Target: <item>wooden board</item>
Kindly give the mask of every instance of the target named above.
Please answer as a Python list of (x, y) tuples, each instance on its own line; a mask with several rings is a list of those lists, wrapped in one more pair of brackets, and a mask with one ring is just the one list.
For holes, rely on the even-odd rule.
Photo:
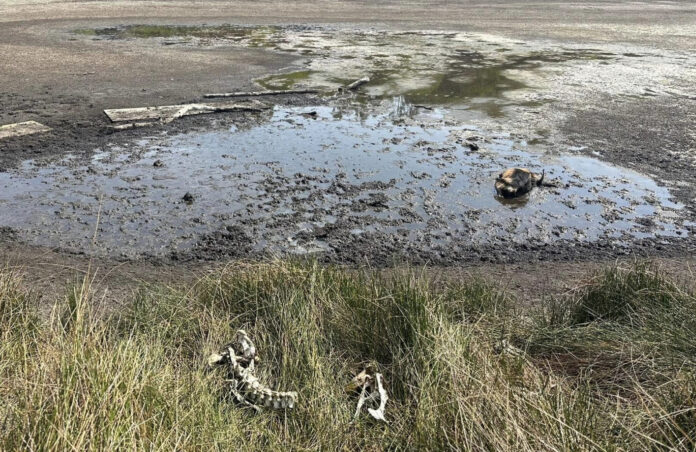
[(50, 131), (51, 128), (35, 121), (25, 121), (27, 122), (16, 123), (0, 126), (0, 139), (15, 137)]
[(268, 107), (259, 102), (222, 102), (220, 103), (200, 103), (160, 106), (117, 109), (108, 109), (103, 111), (112, 122), (160, 120), (168, 122), (179, 117), (185, 116), (228, 111), (259, 111)]
[(284, 95), (295, 94), (314, 94), (318, 93), (318, 90), (312, 89), (300, 89), (296, 90), (279, 90), (269, 91), (247, 92), (237, 92), (215, 93), (205, 94), (204, 96), (205, 98), (228, 97), (243, 97), (266, 96)]

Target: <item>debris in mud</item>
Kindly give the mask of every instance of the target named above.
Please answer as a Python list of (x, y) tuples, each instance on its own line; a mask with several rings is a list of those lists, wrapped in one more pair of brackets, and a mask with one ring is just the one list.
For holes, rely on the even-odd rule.
[(503, 172), (496, 178), (495, 187), (497, 194), (506, 198), (513, 198), (528, 193), (535, 186), (540, 186), (543, 182), (544, 176), (544, 172), (540, 175), (536, 174), (525, 168), (509, 168)]
[(385, 413), (386, 404), (388, 400), (388, 396), (383, 384), (381, 373), (374, 373), (373, 369), (367, 368), (362, 371), (352, 379), (350, 383), (345, 388), (347, 392), (355, 394), (359, 392), (359, 396), (354, 418), (357, 419), (365, 403), (367, 403), (372, 406), (367, 408), (368, 413), (375, 419), (386, 422)]
[(164, 164), (162, 160), (158, 159), (153, 162), (153, 167), (158, 168), (160, 168), (164, 166)]
[(143, 127), (149, 127), (158, 123), (154, 121), (147, 121), (145, 122), (136, 122), (120, 124), (112, 126), (111, 129), (115, 131), (121, 131), (126, 130)]
[(351, 206), (351, 210), (355, 212), (364, 212), (367, 208), (371, 208), (377, 211), (388, 209), (388, 202), (389, 198), (383, 193), (369, 193), (367, 199), (360, 199), (353, 202)]
[(349, 84), (343, 88), (341, 89), (348, 91), (353, 91), (365, 84), (370, 82), (370, 78), (368, 77), (363, 77)]
[(273, 90), (253, 92), (239, 92), (217, 93), (213, 93), (205, 94), (203, 98), (218, 98), (241, 97), (248, 97), (269, 96), (280, 95), (303, 94), (316, 94), (320, 91), (313, 89), (296, 89), (294, 90)]
[(0, 139), (23, 136), (50, 131), (51, 128), (35, 121), (25, 121), (27, 122), (14, 123), (0, 126)]
[(478, 144), (473, 142), (468, 142), (467, 141), (466, 146), (468, 146), (471, 151), (478, 151), (480, 148)]
[(302, 116), (308, 118), (315, 119), (318, 117), (318, 113), (314, 110), (313, 111), (305, 112), (306, 113), (301, 113)]
[(108, 109), (103, 111), (112, 122), (125, 123), (114, 126), (115, 129), (120, 130), (127, 128), (141, 127), (156, 124), (157, 122), (164, 123), (169, 123), (181, 117), (219, 112), (242, 111), (259, 111), (270, 108), (263, 103), (256, 101), (238, 103), (199, 103), (175, 105), (150, 107), (144, 107), (117, 109)]
[[(568, 256), (582, 249), (603, 252), (599, 244), (629, 247), (655, 236), (661, 240), (692, 233), (682, 206), (670, 201), (670, 192), (647, 176), (591, 158), (566, 154), (555, 156), (527, 152), (523, 143), (427, 116), (398, 122), (391, 115), (391, 107), (370, 116), (341, 107), (312, 105), (298, 108), (277, 107), (252, 127), (172, 135), (160, 134), (134, 142), (108, 144), (84, 161), (78, 155), (47, 165), (30, 161), (19, 169), (0, 173), (0, 215), (3, 225), (18, 229), (21, 241), (83, 252), (99, 221), (99, 245), (90, 253), (109, 254), (116, 250), (131, 256), (171, 257), (176, 260), (242, 258), (311, 253), (321, 248), (321, 260), (336, 262), (369, 261), (376, 264), (390, 262), (402, 253), (412, 262), (436, 262), (445, 265), (479, 258), (481, 249), (510, 249), (505, 260), (543, 248), (543, 254)], [(502, 169), (518, 167), (545, 168), (547, 178), (567, 187), (513, 200), (491, 196), (491, 183)], [(608, 198), (617, 210), (611, 222), (604, 219)], [(649, 232), (636, 218), (652, 218), (656, 224)], [(477, 142), (487, 152), (471, 152), (465, 142)], [(196, 198), (188, 206), (181, 198), (188, 191)], [(152, 167), (159, 158), (165, 166)]]
[(183, 195), (182, 200), (188, 204), (192, 204), (194, 202), (195, 198), (190, 192), (186, 192), (184, 196)]
[(228, 365), (227, 383), (229, 383), (230, 393), (238, 403), (252, 408), (258, 412), (262, 407), (276, 409), (294, 409), (298, 396), (297, 392), (283, 392), (275, 391), (262, 384), (254, 374), (256, 355), (256, 348), (247, 334), (244, 330), (238, 330), (233, 341), (225, 346), (223, 351), (219, 354), (212, 354), (208, 359), (209, 366)]

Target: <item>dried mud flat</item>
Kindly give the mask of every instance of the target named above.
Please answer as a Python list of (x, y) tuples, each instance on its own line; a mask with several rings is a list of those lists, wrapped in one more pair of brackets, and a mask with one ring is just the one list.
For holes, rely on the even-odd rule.
[[(518, 38), (477, 31), (415, 29), (411, 26), (363, 24), (203, 25), (194, 21), (174, 25), (116, 22), (106, 26), (80, 21), (49, 28), (46, 35), (69, 46), (146, 55), (246, 55), (259, 61), (244, 84), (222, 86), (209, 79), (182, 95), (132, 99), (154, 105), (199, 100), (205, 92), (250, 87), (257, 89), (318, 89), (318, 95), (294, 95), (263, 99), (271, 109), (262, 113), (224, 113), (180, 120), (151, 128), (114, 132), (99, 114), (100, 102), (68, 94), (47, 101), (49, 94), (3, 93), (4, 103), (16, 111), (18, 119), (41, 119), (53, 128), (49, 133), (0, 141), (3, 171), (0, 175), (0, 231), (7, 240), (112, 259), (178, 261), (299, 255), (337, 263), (385, 265), (404, 261), (452, 266), (480, 261), (509, 262), (611, 258), (624, 255), (689, 256), (694, 246), (694, 137), (696, 58), (689, 50), (657, 48), (651, 43)], [(512, 165), (543, 171), (556, 187), (543, 187), (514, 202), (497, 198), (492, 187), (496, 174)], [(337, 88), (366, 75), (371, 81), (355, 93), (337, 93)], [(117, 106), (141, 106), (125, 97)]]

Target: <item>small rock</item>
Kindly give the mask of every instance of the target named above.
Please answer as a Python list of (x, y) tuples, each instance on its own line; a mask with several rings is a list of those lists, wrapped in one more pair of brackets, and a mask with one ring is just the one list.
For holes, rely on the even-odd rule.
[(158, 159), (153, 163), (153, 167), (159, 168), (164, 166), (164, 163), (159, 159)]
[(182, 200), (188, 204), (194, 203), (193, 202), (195, 198), (190, 192), (186, 192), (182, 199)]
[(465, 145), (467, 145), (471, 151), (475, 151), (479, 150), (479, 145), (475, 143), (471, 142), (469, 142)]
[(317, 118), (318, 114), (316, 111), (309, 111), (311, 112), (307, 112), (300, 114), (305, 117), (314, 119)]

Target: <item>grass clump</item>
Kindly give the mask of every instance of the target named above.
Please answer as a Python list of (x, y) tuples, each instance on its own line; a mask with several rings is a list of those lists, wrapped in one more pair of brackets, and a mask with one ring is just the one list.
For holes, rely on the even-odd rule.
[[(23, 290), (17, 275), (0, 271), (0, 442), (0, 450), (52, 449), (243, 450), (415, 450), (645, 450), (694, 448), (696, 384), (693, 376), (695, 349), (687, 331), (692, 325), (696, 305), (693, 295), (646, 266), (606, 270), (566, 298), (555, 300), (555, 311), (546, 306), (515, 309), (514, 299), (488, 282), (472, 280), (435, 284), (427, 273), (407, 269), (388, 272), (350, 271), (308, 263), (277, 262), (262, 264), (236, 264), (210, 275), (188, 288), (144, 287), (114, 315), (97, 315), (89, 279), (72, 287), (49, 319), (39, 320), (35, 298)], [(205, 368), (205, 357), (227, 343), (237, 328), (245, 329), (255, 341), (261, 360), (256, 374), (271, 387), (300, 392), (296, 411), (253, 413), (224, 397), (223, 375)], [(345, 384), (368, 363), (384, 374), (390, 399), (387, 409), (388, 424), (375, 423), (364, 417), (352, 422), (356, 401), (342, 391)], [(613, 378), (597, 380), (592, 372), (605, 372)], [(515, 345), (509, 349), (499, 347), (502, 338)]]
[(689, 299), (690, 295), (684, 293), (672, 282), (663, 276), (658, 269), (648, 263), (639, 263), (630, 268), (613, 267), (598, 273), (585, 284), (576, 289), (573, 295), (573, 305), (568, 312), (571, 322), (578, 324), (598, 320), (623, 321), (631, 321), (631, 317), (640, 316), (640, 311), (653, 310), (663, 307), (671, 308), (673, 304)]

